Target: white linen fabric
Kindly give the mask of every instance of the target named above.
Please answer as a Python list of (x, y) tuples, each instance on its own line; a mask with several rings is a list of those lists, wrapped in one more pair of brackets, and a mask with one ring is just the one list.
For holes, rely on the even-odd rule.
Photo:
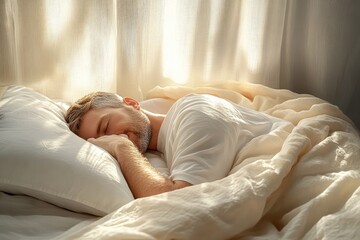
[[(93, 215), (85, 214), (74, 212), (26, 195), (16, 195), (0, 192), (0, 239), (3, 240), (26, 239), (47, 240), (52, 239), (66, 239), (63, 234), (66, 233), (72, 233), (78, 229), (81, 229), (100, 218)], [(151, 164), (153, 166), (161, 173), (165, 175), (169, 174), (165, 163), (158, 152), (146, 152), (145, 155)], [(150, 100), (144, 102), (144, 107), (147, 108), (147, 104), (152, 104), (153, 101)], [(110, 202), (112, 200), (104, 196), (105, 202)], [(156, 100), (154, 102), (162, 104), (161, 101)], [(160, 105), (159, 111), (163, 111)], [(164, 111), (169, 109), (163, 108)]]
[(67, 231), (76, 225), (80, 226), (84, 226), (96, 220), (98, 218), (92, 215), (77, 213), (54, 205), (29, 196), (21, 195), (14, 195), (2, 192), (0, 192), (0, 239), (3, 240), (26, 239), (46, 240), (53, 239), (62, 233)]
[[(229, 175), (225, 178), (150, 197), (134, 200), (102, 218), (82, 215), (44, 204), (39, 200), (17, 195), (0, 194), (0, 239), (7, 239), (157, 239), (255, 239), (360, 239), (360, 233), (360, 136), (349, 120), (337, 107), (310, 95), (297, 94), (286, 90), (276, 90), (261, 85), (241, 83), (223, 83), (209, 86), (190, 88), (186, 87), (164, 88), (156, 88), (148, 94), (149, 98), (162, 98), (167, 101), (174, 101), (190, 93), (209, 94), (229, 100), (243, 107), (266, 113), (275, 117), (286, 120), (272, 131), (246, 144), (238, 155)], [(41, 227), (41, 222), (54, 224), (46, 224), (46, 229)]]
[(75, 211), (98, 215), (102, 216), (120, 207), (134, 199), (128, 186), (115, 159), (105, 151), (80, 138), (70, 131), (64, 119), (65, 109), (45, 96), (25, 87), (19, 86), (8, 87), (0, 101), (0, 190), (8, 193), (29, 195), (62, 207)]
[(208, 240), (215, 239), (358, 239), (360, 235), (360, 206), (360, 137), (348, 118), (335, 106), (313, 96), (296, 94), (286, 90), (277, 90), (254, 84), (227, 83), (195, 88), (182, 87), (170, 88), (157, 88), (150, 92), (148, 96), (176, 100), (190, 93), (206, 93), (230, 100), (244, 107), (262, 112), (292, 122), (280, 126), (268, 134), (246, 144), (238, 156), (229, 176), (216, 181), (196, 185), (175, 191), (133, 201), (112, 213), (87, 226), (75, 227), (58, 237), (68, 239), (204, 239)]
[(244, 108), (229, 101), (214, 96), (203, 94), (190, 94), (176, 101), (172, 107), (168, 112), (160, 129), (158, 140), (158, 151), (162, 152), (170, 172), (170, 178), (173, 180), (182, 180), (193, 184), (197, 184), (217, 180), (227, 176), (233, 165), (235, 157), (245, 144), (253, 140), (256, 141), (257, 137), (268, 133), (274, 130), (276, 123), (283, 121), (281, 120), (259, 112)]

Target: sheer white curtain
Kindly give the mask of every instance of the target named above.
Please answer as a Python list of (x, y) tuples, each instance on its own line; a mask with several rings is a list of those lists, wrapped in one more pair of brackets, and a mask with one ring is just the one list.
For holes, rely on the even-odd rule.
[(336, 104), (355, 121), (360, 122), (359, 104), (360, 74), (360, 0), (304, 0), (300, 1), (226, 0), (105, 0), (101, 1), (89, 0), (0, 0), (0, 84), (21, 84), (32, 87), (53, 98), (62, 98), (72, 101), (89, 92), (99, 90), (112, 91), (141, 100), (147, 91), (157, 85), (188, 84), (208, 83), (216, 81), (244, 81), (263, 84), (275, 88), (287, 88), (298, 93), (310, 93)]

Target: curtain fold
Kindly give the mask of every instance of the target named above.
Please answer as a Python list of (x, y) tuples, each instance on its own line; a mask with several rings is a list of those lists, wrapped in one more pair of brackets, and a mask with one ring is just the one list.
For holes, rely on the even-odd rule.
[(314, 1), (310, 0), (297, 1), (285, 0), (268, 1), (254, 0), (170, 0), (106, 0), (102, 1), (90, 0), (0, 0), (0, 85), (19, 84), (31, 87), (53, 98), (60, 98), (72, 101), (91, 91), (112, 91), (141, 100), (145, 97), (146, 92), (158, 85), (162, 86), (179, 84), (190, 85), (220, 81), (240, 81), (258, 83), (275, 88), (286, 88), (299, 93), (309, 93), (329, 101), (338, 106), (359, 125), (360, 121), (360, 114), (357, 110), (360, 99), (358, 92), (360, 88), (360, 29), (357, 25), (360, 21), (360, 2), (355, 0)]
[(308, 1), (289, 1), (286, 13), (286, 26), (284, 32), (284, 39), (282, 44), (281, 81), (280, 88), (286, 88), (301, 93), (308, 93), (324, 99), (338, 106), (360, 127), (360, 112), (358, 111), (360, 102), (360, 96), (358, 93), (360, 90), (360, 28), (357, 26), (360, 21), (360, 2), (348, 0), (342, 1)]

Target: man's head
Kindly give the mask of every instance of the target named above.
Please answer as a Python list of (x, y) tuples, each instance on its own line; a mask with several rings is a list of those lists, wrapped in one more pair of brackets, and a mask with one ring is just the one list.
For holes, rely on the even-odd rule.
[(141, 152), (145, 152), (149, 144), (151, 137), (151, 131), (150, 122), (148, 118), (141, 110), (138, 102), (131, 98), (122, 98), (116, 94), (103, 92), (96, 92), (87, 95), (75, 102), (68, 110), (65, 118), (69, 125), (69, 129), (84, 139), (100, 137), (104, 135), (113, 135), (126, 134), (131, 141), (136, 145)]

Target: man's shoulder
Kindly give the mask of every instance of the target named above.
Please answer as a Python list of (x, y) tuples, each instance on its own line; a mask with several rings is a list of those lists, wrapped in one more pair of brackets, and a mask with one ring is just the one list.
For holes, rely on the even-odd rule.
[(185, 106), (204, 105), (210, 105), (215, 102), (222, 101), (224, 101), (223, 100), (215, 96), (207, 94), (204, 94), (190, 93), (178, 99), (176, 102), (178, 106)]
[(188, 93), (190, 94), (185, 95), (178, 100), (178, 101), (186, 99), (208, 99), (219, 100), (221, 99), (217, 97), (209, 94), (201, 93)]
[(192, 93), (184, 96), (178, 99), (175, 103), (173, 107), (176, 112), (189, 111), (195, 111), (195, 112), (199, 111), (205, 107), (207, 107), (211, 101), (208, 97), (214, 97), (206, 94), (198, 94)]
[(206, 104), (206, 100), (205, 102), (203, 94), (196, 94), (192, 93), (182, 97), (177, 100), (170, 110), (167, 115), (173, 115), (179, 117), (185, 114), (186, 115), (191, 115), (195, 113), (193, 112), (198, 112), (201, 107), (199, 106)]
[(178, 100), (169, 115), (173, 123), (180, 123), (188, 126), (191, 124), (198, 124), (197, 127), (199, 127), (203, 124), (214, 127), (219, 126), (224, 120), (225, 122), (223, 111), (224, 110), (222, 102), (223, 100), (217, 97), (211, 95), (205, 94), (193, 94), (193, 93), (185, 96)]

